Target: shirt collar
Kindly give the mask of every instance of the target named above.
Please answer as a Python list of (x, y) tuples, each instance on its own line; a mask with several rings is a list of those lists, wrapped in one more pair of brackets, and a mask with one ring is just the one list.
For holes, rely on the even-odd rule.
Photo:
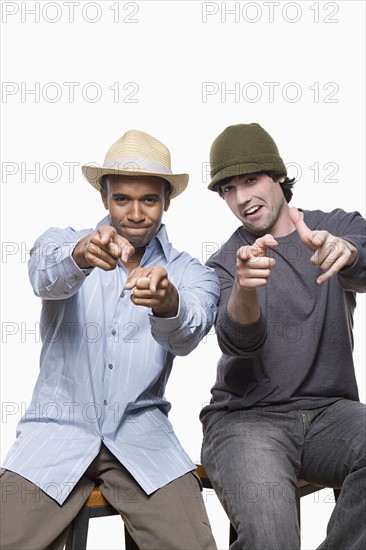
[(163, 223), (161, 225), (158, 231), (153, 238), (147, 245), (147, 249), (151, 247), (156, 246), (159, 242), (164, 254), (167, 261), (169, 260), (169, 256), (171, 245), (168, 238), (166, 227)]

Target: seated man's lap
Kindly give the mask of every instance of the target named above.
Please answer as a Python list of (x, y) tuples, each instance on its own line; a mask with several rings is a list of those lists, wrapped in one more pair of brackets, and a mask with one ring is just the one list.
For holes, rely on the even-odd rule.
[[(301, 477), (316, 484), (338, 488), (346, 476), (365, 457), (366, 406), (358, 402), (340, 400), (331, 405), (316, 409), (278, 413), (259, 410), (208, 413), (204, 421), (204, 437), (202, 449), (202, 463), (215, 489), (235, 528), (254, 544), (257, 548), (272, 536), (277, 539), (290, 526), (292, 534), (286, 533), (295, 541), (299, 529), (292, 530), (296, 519), (295, 492), (296, 477)], [(262, 542), (258, 543), (258, 536), (263, 536)]]
[(103, 495), (122, 516), (131, 534), (142, 550), (149, 548), (186, 549), (196, 550), (206, 548), (212, 550), (216, 549), (204, 503), (201, 494), (200, 480), (191, 471), (170, 483), (148, 496), (124, 467), (106, 447), (102, 446), (101, 451), (78, 482), (62, 506), (37, 486), (19, 475), (6, 470), (2, 471), (1, 479), (2, 497), (2, 529), (1, 546), (4, 550), (35, 549), (49, 548), (57, 540), (56, 548), (62, 548), (67, 536), (67, 529), (91, 493), (94, 485), (98, 484)]
[[(62, 548), (67, 536), (67, 528), (82, 507), (95, 485), (83, 476), (62, 506), (61, 506), (36, 485), (16, 473), (6, 470), (1, 471), (1, 548), (5, 550), (32, 549), (36, 548), (41, 549), (50, 547), (58, 538), (59, 544), (51, 548)], [(56, 491), (58, 484), (53, 484)]]

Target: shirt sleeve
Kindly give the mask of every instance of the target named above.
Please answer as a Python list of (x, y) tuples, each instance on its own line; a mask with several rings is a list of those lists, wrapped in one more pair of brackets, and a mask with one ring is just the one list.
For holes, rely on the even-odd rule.
[(219, 278), (221, 292), (216, 321), (215, 325), (217, 338), (220, 349), (225, 354), (234, 357), (251, 357), (260, 351), (267, 338), (267, 331), (265, 319), (261, 311), (260, 318), (255, 323), (244, 325), (239, 323), (232, 319), (227, 310), (227, 305), (231, 294), (234, 281), (234, 276), (229, 269), (218, 263), (217, 260), (211, 260), (207, 263), (213, 266)]
[(181, 273), (169, 277), (178, 290), (179, 298), (179, 305), (177, 315), (171, 318), (165, 318), (149, 315), (152, 334), (155, 340), (166, 349), (175, 355), (181, 356), (188, 355), (208, 332), (214, 323), (219, 295), (219, 284), (214, 270), (202, 265), (198, 260), (192, 258)]
[(313, 229), (327, 231), (336, 237), (340, 237), (354, 245), (357, 250), (357, 256), (352, 265), (340, 270), (337, 274), (338, 279), (345, 291), (366, 292), (366, 220), (357, 212), (346, 212), (339, 207), (331, 212), (326, 213), (317, 211), (308, 213), (310, 220), (314, 219), (312, 226)]
[(339, 280), (344, 289), (348, 291), (362, 292), (366, 292), (366, 220), (357, 212), (347, 213), (340, 209), (336, 209), (333, 214), (330, 226), (328, 230), (335, 236), (340, 237), (354, 245), (357, 250), (357, 256), (352, 265), (342, 269), (338, 273)]
[(69, 298), (77, 292), (87, 276), (91, 272), (93, 268), (87, 269), (80, 269), (75, 262), (72, 256), (72, 253), (78, 241), (84, 236), (92, 232), (93, 228), (80, 231), (76, 231), (70, 227), (65, 229), (51, 228), (42, 234), (31, 249), (28, 267), (30, 280), (35, 294), (40, 297), (46, 300), (60, 300)]

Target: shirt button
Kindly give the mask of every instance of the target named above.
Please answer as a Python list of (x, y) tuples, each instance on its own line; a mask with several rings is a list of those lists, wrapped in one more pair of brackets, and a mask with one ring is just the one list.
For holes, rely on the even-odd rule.
[(107, 400), (104, 400), (104, 405), (107, 405)]
[(113, 365), (111, 364), (108, 365), (109, 369), (113, 370), (111, 369), (113, 369)]
[(116, 335), (116, 331), (114, 328), (111, 332), (111, 333), (113, 336)]

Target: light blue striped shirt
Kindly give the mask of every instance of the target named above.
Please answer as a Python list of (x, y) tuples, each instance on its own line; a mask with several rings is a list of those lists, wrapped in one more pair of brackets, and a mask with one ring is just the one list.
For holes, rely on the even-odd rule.
[[(213, 324), (219, 293), (219, 285), (214, 272), (186, 253), (175, 250), (169, 242), (164, 224), (147, 246), (140, 265), (163, 265), (179, 294), (179, 310), (175, 318), (157, 318), (147, 308), (133, 304), (124, 288), (128, 275), (122, 264), (110, 272), (95, 268), (80, 270), (70, 255), (76, 243), (94, 229), (81, 230), (51, 228), (41, 236), (32, 249), (29, 264), (30, 279), (35, 293), (42, 298), (41, 328), (43, 344), (40, 361), (40, 372), (29, 407), (18, 425), (17, 437), (6, 458), (3, 466), (38, 485), (61, 505), (99, 451), (103, 442), (125, 467), (148, 494), (193, 469), (194, 465), (181, 446), (167, 417), (170, 405), (163, 395), (175, 355), (185, 355), (194, 349)], [(97, 225), (110, 224), (108, 216)]]

